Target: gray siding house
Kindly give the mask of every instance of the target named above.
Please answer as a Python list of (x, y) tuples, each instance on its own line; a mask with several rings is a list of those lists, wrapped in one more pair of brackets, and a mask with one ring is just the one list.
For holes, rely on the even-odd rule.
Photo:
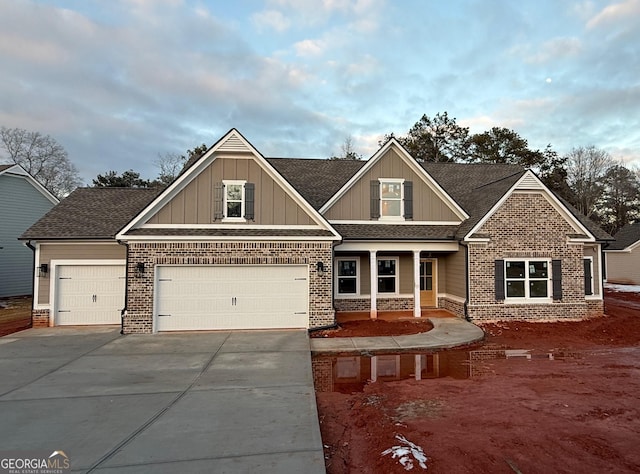
[(32, 289), (33, 267), (33, 252), (21, 242), (17, 240), (19, 236), (58, 203), (57, 199), (42, 186), (18, 164), (0, 165), (0, 297), (17, 296), (31, 294)]

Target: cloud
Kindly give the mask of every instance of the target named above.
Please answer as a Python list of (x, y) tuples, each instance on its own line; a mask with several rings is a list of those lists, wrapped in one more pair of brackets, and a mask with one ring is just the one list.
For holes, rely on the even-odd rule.
[(326, 45), (323, 40), (314, 39), (305, 39), (294, 44), (294, 48), (298, 56), (318, 56), (322, 55), (325, 51)]
[(535, 53), (527, 55), (524, 58), (526, 62), (534, 64), (539, 64), (566, 59), (566, 58), (579, 55), (583, 50), (582, 42), (578, 38), (572, 37), (563, 37), (561, 38), (555, 38), (542, 44), (540, 48)]
[(281, 33), (289, 29), (291, 25), (291, 21), (282, 12), (275, 10), (264, 10), (266, 11), (259, 12), (252, 15), (252, 21), (258, 28), (260, 30), (272, 29), (279, 33)]
[(591, 29), (606, 26), (610, 26), (622, 23), (625, 24), (637, 25), (638, 17), (640, 17), (640, 0), (627, 0), (622, 2), (607, 6), (588, 21), (586, 26)]

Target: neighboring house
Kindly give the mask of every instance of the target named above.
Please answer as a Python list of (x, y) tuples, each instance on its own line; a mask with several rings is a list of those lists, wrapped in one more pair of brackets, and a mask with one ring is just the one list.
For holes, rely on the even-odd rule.
[(30, 295), (32, 291), (33, 269), (33, 252), (18, 240), (19, 236), (39, 219), (59, 201), (41, 185), (19, 165), (15, 164), (0, 165), (0, 297)]
[(640, 285), (640, 223), (627, 224), (614, 235), (615, 241), (608, 245), (604, 251), (606, 264), (605, 269), (606, 282), (614, 283)]
[(79, 189), (21, 236), (35, 246), (38, 265), (48, 265), (48, 276), (35, 279), (37, 298), (34, 307), (34, 324), (119, 323), (121, 309), (124, 333), (188, 330), (267, 328), (313, 328), (334, 324), (337, 311), (362, 311), (374, 318), (382, 311), (407, 311), (419, 317), (423, 309), (439, 307), (474, 321), (518, 319), (533, 320), (580, 319), (603, 312), (601, 244), (612, 238), (555, 197), (532, 172), (513, 165), (417, 163), (394, 138), (366, 161), (265, 158), (234, 128), (199, 158), (188, 162), (182, 174), (163, 191), (136, 189)]

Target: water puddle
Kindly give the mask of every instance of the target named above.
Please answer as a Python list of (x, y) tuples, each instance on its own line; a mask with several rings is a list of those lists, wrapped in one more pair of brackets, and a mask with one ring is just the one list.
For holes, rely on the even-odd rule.
[(449, 377), (456, 379), (465, 379), (485, 375), (490, 372), (487, 361), (503, 359), (516, 359), (530, 361), (534, 359), (559, 360), (578, 357), (578, 354), (566, 352), (540, 354), (527, 350), (503, 350), (453, 350), (425, 353), (399, 353), (352, 355), (337, 356), (333, 355), (316, 355), (312, 357), (312, 363), (315, 389), (319, 392), (331, 392), (350, 393), (363, 390), (364, 386), (372, 382), (385, 382), (412, 379), (418, 381)]

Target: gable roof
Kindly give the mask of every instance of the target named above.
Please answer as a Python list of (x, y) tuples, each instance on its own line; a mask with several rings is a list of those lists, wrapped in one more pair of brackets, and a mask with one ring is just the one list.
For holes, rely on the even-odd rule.
[(640, 222), (632, 224), (628, 224), (618, 231), (614, 236), (615, 241), (610, 244), (606, 250), (626, 250), (627, 248), (632, 246), (640, 240)]
[(462, 220), (466, 219), (469, 217), (461, 206), (427, 173), (425, 169), (420, 167), (417, 162), (395, 138), (391, 138), (333, 195), (322, 207), (320, 211), (324, 213), (336, 202), (370, 169), (387, 154), (392, 147), (398, 155), (432, 190), (451, 210), (455, 214)]
[[(235, 129), (232, 129), (213, 145), (202, 155), (186, 165), (179, 177), (143, 209), (118, 233), (118, 238), (126, 239), (126, 236), (141, 237), (146, 234), (132, 232), (145, 224), (148, 220), (181, 191), (204, 170), (220, 156), (227, 154), (231, 155), (241, 153), (252, 155), (256, 162), (276, 184), (280, 186), (288, 195), (315, 223), (321, 232), (316, 232), (314, 236), (324, 238), (327, 230), (332, 240), (339, 240), (340, 237), (321, 214), (277, 171), (263, 155)], [(240, 230), (247, 226), (228, 224), (225, 228)], [(218, 237), (224, 237), (217, 233), (211, 233), (201, 236)], [(241, 236), (244, 234), (236, 232), (225, 235), (231, 237), (235, 235)]]
[(21, 240), (81, 239), (113, 239), (120, 230), (149, 202), (158, 195), (162, 188), (78, 188), (62, 201), (22, 234)]
[(50, 192), (32, 176), (19, 164), (5, 164), (0, 166), (0, 175), (15, 176), (26, 180), (40, 193), (53, 204), (57, 204), (60, 200)]

